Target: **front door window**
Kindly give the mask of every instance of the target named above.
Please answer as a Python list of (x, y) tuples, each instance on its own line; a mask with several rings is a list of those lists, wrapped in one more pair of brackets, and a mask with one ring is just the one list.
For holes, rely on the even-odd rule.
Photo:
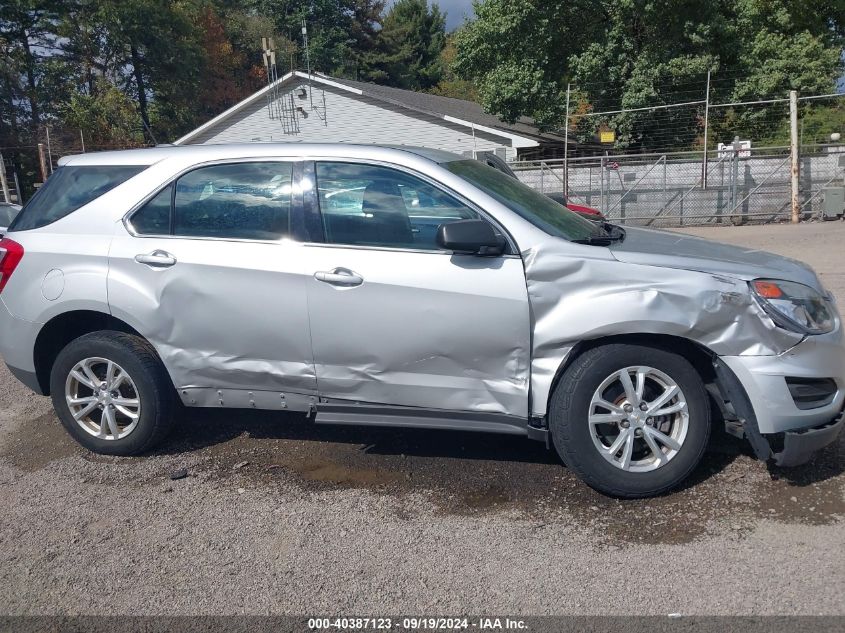
[(479, 218), (476, 212), (453, 197), (423, 180), (401, 171), (379, 166), (364, 164), (322, 162), (316, 165), (317, 185), (327, 243), (350, 245), (438, 250), (435, 239), (438, 226), (444, 222)]

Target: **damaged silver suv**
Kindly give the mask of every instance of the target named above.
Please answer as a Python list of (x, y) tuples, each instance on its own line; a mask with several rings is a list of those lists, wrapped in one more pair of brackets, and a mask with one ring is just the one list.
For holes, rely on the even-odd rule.
[(841, 322), (832, 298), (811, 269), (794, 260), (675, 234), (587, 221), (522, 184), (474, 160), (431, 150), (343, 145), (263, 144), (159, 148), (68, 157), (17, 217), (0, 243), (0, 352), (15, 376), (39, 394), (49, 394), (66, 431), (91, 451), (125, 456), (150, 450), (168, 434), (178, 405), (301, 411), (316, 423), (401, 426), (500, 432), (547, 442), (587, 484), (607, 494), (628, 498), (659, 494), (682, 482), (700, 462), (714, 419), (750, 442), (758, 458), (784, 465), (798, 465), (840, 433), (845, 392), (845, 349)]

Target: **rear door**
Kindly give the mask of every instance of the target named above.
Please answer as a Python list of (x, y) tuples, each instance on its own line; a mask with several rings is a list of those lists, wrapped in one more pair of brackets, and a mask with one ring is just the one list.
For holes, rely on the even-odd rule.
[(470, 205), (422, 176), (381, 165), (346, 162), (317, 162), (315, 171), (317, 192), (326, 242), (304, 244), (303, 256), (306, 272), (313, 352), (320, 396), (331, 399), (457, 411), (483, 411), (526, 417), (528, 408), (529, 310), (522, 260), (516, 255), (483, 258), (441, 251), (435, 244), (436, 228), (443, 222), (480, 217)]
[(133, 325), (156, 346), (178, 388), (195, 394), (200, 404), (233, 405), (215, 390), (230, 389), (255, 392), (249, 397), (260, 402), (283, 402), (278, 393), (316, 394), (316, 385), (308, 331), (305, 273), (300, 255), (302, 247), (291, 239), (291, 216), (296, 204), (294, 193), (294, 162), (254, 160), (201, 166), (180, 176), (148, 201), (128, 220), (127, 230), (120, 229), (111, 247), (108, 289), (112, 313)]

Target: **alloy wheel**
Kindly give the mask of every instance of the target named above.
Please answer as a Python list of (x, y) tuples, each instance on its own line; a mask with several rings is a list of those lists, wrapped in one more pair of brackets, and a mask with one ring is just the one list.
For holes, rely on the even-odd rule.
[(686, 398), (677, 383), (665, 373), (649, 366), (629, 366), (614, 372), (605, 378), (593, 394), (589, 407), (588, 422), (593, 444), (605, 460), (624, 471), (635, 472), (648, 472), (663, 467), (679, 453), (689, 430), (689, 412)]
[(93, 357), (81, 360), (72, 368), (67, 377), (65, 388), (66, 401), (73, 418), (82, 429), (94, 437), (104, 440), (117, 440), (125, 438), (137, 427), (141, 412), (141, 404), (140, 395), (132, 378), (126, 370), (116, 363), (105, 358)]

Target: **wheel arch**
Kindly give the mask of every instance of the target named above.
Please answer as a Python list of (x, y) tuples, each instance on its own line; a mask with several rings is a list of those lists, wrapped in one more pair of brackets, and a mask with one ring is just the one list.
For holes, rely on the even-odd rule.
[(713, 363), (717, 356), (712, 350), (697, 342), (680, 336), (662, 334), (644, 333), (642, 334), (624, 334), (614, 335), (581, 341), (577, 343), (559, 366), (552, 382), (546, 401), (546, 416), (550, 409), (552, 397), (562, 377), (575, 360), (589, 350), (611, 344), (618, 344), (622, 343), (647, 346), (684, 356), (692, 365), (706, 386), (716, 383), (716, 375)]
[(33, 358), (37, 380), (43, 395), (50, 395), (50, 374), (54, 363), (59, 353), (67, 344), (83, 335), (97, 331), (108, 330), (123, 332), (134, 335), (146, 340), (141, 334), (127, 323), (107, 313), (94, 310), (72, 310), (55, 316), (45, 323), (37, 335), (33, 352)]

